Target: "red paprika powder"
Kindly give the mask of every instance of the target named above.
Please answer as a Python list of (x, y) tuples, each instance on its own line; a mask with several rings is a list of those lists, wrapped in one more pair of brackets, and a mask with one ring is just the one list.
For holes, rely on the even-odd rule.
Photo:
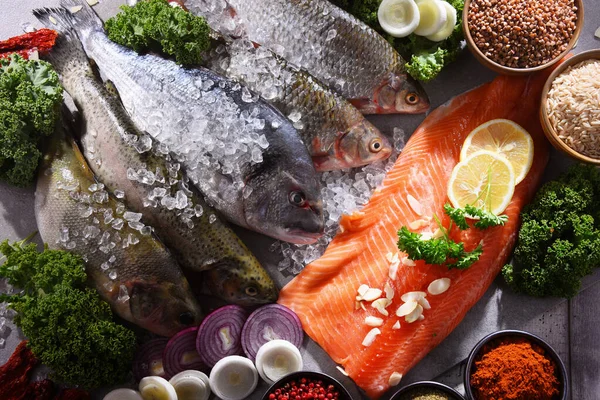
[(47, 53), (54, 45), (58, 35), (56, 31), (44, 28), (36, 31), (11, 38), (0, 42), (0, 58), (7, 57), (12, 53), (16, 53), (27, 59), (32, 51), (36, 50), (40, 53)]
[(471, 376), (471, 386), (474, 396), (477, 400), (553, 400), (559, 395), (559, 382), (556, 375), (556, 366), (554, 361), (546, 356), (543, 348), (524, 339), (517, 338), (509, 340), (504, 340), (483, 347), (483, 355), (480, 360), (475, 362), (475, 369)]

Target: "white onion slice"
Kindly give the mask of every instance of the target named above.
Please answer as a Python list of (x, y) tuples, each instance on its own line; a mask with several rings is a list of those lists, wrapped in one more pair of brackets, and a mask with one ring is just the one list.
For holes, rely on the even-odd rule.
[(122, 389), (117, 389), (110, 392), (102, 399), (104, 400), (143, 400), (143, 399), (140, 393), (132, 389), (120, 388)]
[(426, 36), (434, 34), (442, 28), (447, 21), (446, 9), (441, 0), (417, 0), (417, 5), (419, 9), (420, 19), (418, 26), (414, 31), (415, 34), (422, 36)]
[(185, 370), (173, 376), (169, 381), (173, 386), (177, 394), (179, 400), (208, 400), (211, 394), (209, 378), (203, 372), (195, 370)]
[(215, 364), (210, 374), (210, 386), (212, 390), (217, 396), (223, 400), (241, 400), (247, 398), (255, 389), (258, 383), (258, 373), (253, 363), (249, 359), (235, 355), (233, 356), (228, 356), (222, 359)]
[(445, 24), (436, 32), (430, 35), (426, 36), (426, 38), (432, 41), (437, 42), (447, 39), (453, 32), (457, 22), (457, 13), (455, 8), (446, 1), (440, 1), (445, 8), (447, 17)]
[(302, 370), (303, 364), (302, 358), (299, 349), (291, 343), (285, 340), (273, 340), (261, 346), (257, 352), (256, 361), (256, 365), (258, 372), (262, 379), (269, 383), (273, 383), (289, 373), (296, 372)]
[(139, 384), (139, 392), (144, 400), (178, 400), (178, 396), (173, 387), (168, 381), (161, 377), (157, 376), (149, 376), (142, 379)]
[(419, 10), (414, 0), (383, 0), (378, 9), (378, 20), (383, 30), (395, 37), (404, 37), (409, 35), (416, 29), (419, 24), (420, 18)]

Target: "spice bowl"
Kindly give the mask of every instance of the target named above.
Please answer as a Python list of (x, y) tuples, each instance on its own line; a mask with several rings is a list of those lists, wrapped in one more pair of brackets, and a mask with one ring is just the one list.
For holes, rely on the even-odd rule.
[(554, 147), (568, 156), (578, 161), (591, 164), (600, 165), (600, 158), (593, 158), (579, 152), (571, 147), (559, 137), (559, 133), (555, 130), (550, 120), (549, 115), (550, 111), (547, 104), (550, 90), (555, 79), (570, 67), (587, 60), (600, 60), (600, 49), (596, 49), (583, 52), (576, 55), (561, 63), (552, 73), (547, 80), (542, 91), (542, 96), (540, 108), (540, 121), (544, 132), (547, 138)]
[[(547, 68), (553, 65), (566, 56), (569, 52), (576, 44), (583, 26), (584, 16), (583, 0), (574, 0), (574, 4), (577, 9), (575, 12), (576, 17), (574, 30), (572, 35), (564, 50), (552, 59), (534, 67), (512, 67), (504, 65), (489, 58), (477, 45), (469, 27), (469, 8), (474, 0), (465, 0), (463, 12), (463, 31), (467, 45), (474, 57), (484, 66), (498, 73), (506, 75), (527, 75)], [(500, 23), (501, 19), (496, 17), (491, 19)], [(498, 34), (498, 37), (505, 39), (504, 35)], [(536, 0), (539, 2), (543, 2), (547, 0)], [(515, 19), (521, 20), (521, 15)], [(508, 8), (513, 7), (511, 4)], [(524, 31), (523, 35), (527, 34)], [(531, 55), (531, 52), (526, 53)]]
[[(475, 392), (472, 385), (472, 376), (478, 368), (476, 363), (482, 360), (483, 356), (500, 345), (527, 342), (531, 343), (532, 347), (546, 359), (550, 361), (554, 367), (554, 374), (558, 382), (558, 394), (553, 395), (550, 400), (566, 400), (568, 397), (569, 385), (567, 372), (564, 364), (554, 349), (542, 339), (537, 336), (527, 332), (518, 330), (502, 330), (488, 335), (478, 342), (469, 355), (466, 362), (463, 379), (464, 379), (465, 398), (468, 400), (487, 400), (484, 398), (478, 397)], [(494, 382), (498, 381), (496, 375)], [(517, 387), (517, 385), (509, 385), (512, 387)]]
[(266, 392), (262, 398), (262, 400), (270, 400), (270, 395), (274, 393), (277, 389), (282, 389), (287, 385), (293, 383), (297, 386), (301, 386), (301, 380), (304, 378), (310, 381), (321, 381), (322, 385), (326, 390), (329, 385), (333, 386), (335, 391), (339, 393), (338, 400), (353, 400), (350, 394), (338, 380), (328, 375), (323, 373), (311, 371), (299, 371), (287, 375), (275, 382)]
[(408, 385), (402, 388), (391, 397), (390, 400), (410, 400), (417, 396), (424, 396), (429, 394), (432, 398), (436, 394), (440, 399), (445, 397), (449, 400), (464, 400), (464, 397), (458, 392), (452, 388), (439, 382), (431, 381), (420, 381)]

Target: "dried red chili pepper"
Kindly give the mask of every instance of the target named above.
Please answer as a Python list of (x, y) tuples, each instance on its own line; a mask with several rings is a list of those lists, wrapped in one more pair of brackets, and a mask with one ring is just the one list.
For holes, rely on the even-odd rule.
[(22, 341), (17, 347), (9, 359), (0, 369), (0, 399), (9, 400), (20, 400), (27, 389), (29, 382), (29, 378), (31, 371), (39, 362), (27, 346), (27, 341)]
[(40, 53), (48, 52), (54, 45), (58, 35), (56, 31), (44, 28), (37, 31), (14, 37), (8, 39), (0, 42), (0, 58), (7, 57), (11, 54), (16, 53), (27, 59), (30, 53), (36, 50)]

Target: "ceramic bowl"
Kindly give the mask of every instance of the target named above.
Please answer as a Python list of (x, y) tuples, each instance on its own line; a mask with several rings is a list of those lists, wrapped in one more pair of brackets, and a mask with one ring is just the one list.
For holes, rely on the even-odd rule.
[(303, 378), (307, 378), (315, 380), (321, 380), (325, 386), (333, 385), (340, 394), (340, 400), (353, 400), (347, 389), (345, 389), (341, 383), (332, 377), (323, 373), (310, 371), (298, 371), (285, 376), (272, 385), (263, 396), (262, 400), (269, 400), (269, 395), (277, 389), (292, 381), (297, 381)]
[(452, 388), (448, 386), (438, 382), (430, 381), (420, 381), (408, 385), (404, 387), (392, 396), (390, 400), (400, 400), (404, 396), (410, 395), (411, 393), (416, 392), (423, 389), (435, 389), (448, 395), (450, 400), (463, 400), (464, 398), (461, 394)]
[(497, 63), (487, 58), (481, 50), (476, 46), (469, 29), (468, 18), (468, 10), (472, 0), (465, 0), (463, 12), (463, 30), (466, 42), (468, 47), (476, 59), (482, 64), (488, 68), (498, 73), (508, 75), (525, 75), (542, 70), (549, 67), (557, 62), (567, 55), (576, 43), (578, 39), (583, 26), (584, 16), (583, 0), (574, 0), (577, 10), (577, 18), (575, 30), (565, 50), (554, 59), (544, 64), (535, 67), (527, 68), (517, 68), (507, 67)]
[(471, 375), (475, 370), (475, 362), (479, 360), (482, 356), (483, 347), (488, 344), (492, 345), (503, 340), (512, 338), (521, 339), (525, 339), (541, 347), (545, 352), (545, 356), (553, 360), (556, 366), (556, 374), (560, 384), (559, 389), (559, 394), (555, 400), (567, 400), (568, 396), (569, 386), (568, 377), (565, 365), (556, 352), (547, 342), (537, 336), (527, 332), (518, 330), (502, 330), (491, 334), (485, 337), (480, 341), (475, 346), (468, 357), (465, 367), (463, 379), (464, 379), (465, 394), (466, 400), (481, 400), (474, 397), (471, 385)]
[(546, 104), (548, 93), (555, 78), (569, 67), (585, 60), (594, 59), (600, 60), (600, 49), (596, 49), (580, 53), (570, 58), (559, 65), (552, 73), (547, 80), (542, 92), (542, 98), (540, 108), (540, 121), (544, 132), (547, 138), (555, 148), (572, 158), (582, 162), (600, 165), (600, 159), (590, 157), (582, 154), (571, 148), (563, 141), (559, 138), (557, 133), (550, 123), (548, 116), (548, 111)]

